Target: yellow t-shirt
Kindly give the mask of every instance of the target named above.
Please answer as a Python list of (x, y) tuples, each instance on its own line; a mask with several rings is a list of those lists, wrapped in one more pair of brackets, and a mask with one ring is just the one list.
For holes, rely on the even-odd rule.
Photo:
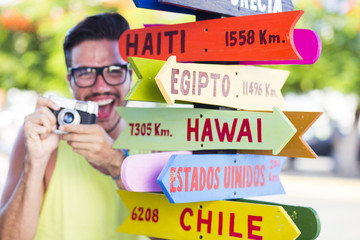
[(117, 230), (127, 215), (128, 211), (122, 202), (116, 191), (117, 187), (115, 183), (110, 176), (104, 175), (92, 167), (81, 155), (74, 153), (69, 145), (62, 140), (59, 145), (58, 154), (54, 171), (46, 193), (45, 193), (43, 205), (41, 210), (35, 240), (99, 240), (104, 239), (109, 240), (115, 239), (130, 240), (149, 239), (146, 237), (119, 233)]

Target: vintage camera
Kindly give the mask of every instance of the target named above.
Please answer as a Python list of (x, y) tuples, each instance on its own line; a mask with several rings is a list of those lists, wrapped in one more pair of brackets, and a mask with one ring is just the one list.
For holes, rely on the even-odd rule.
[[(90, 101), (82, 101), (71, 99), (54, 96), (48, 97), (57, 104), (61, 109), (57, 111), (51, 109), (57, 119), (57, 126), (63, 125), (88, 124), (95, 124), (97, 121), (98, 107), (97, 103)], [(56, 133), (64, 133), (58, 130), (57, 129)]]

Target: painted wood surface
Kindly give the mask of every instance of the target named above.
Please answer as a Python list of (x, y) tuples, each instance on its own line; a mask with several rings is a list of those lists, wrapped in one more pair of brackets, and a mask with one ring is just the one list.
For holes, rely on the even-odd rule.
[(270, 61), (240, 61), (239, 64), (250, 65), (279, 65), (283, 64), (285, 65), (314, 64), (319, 58), (321, 53), (322, 47), (321, 39), (315, 31), (306, 29), (294, 29), (294, 33), (293, 35), (294, 39), (294, 43), (297, 50), (302, 58), (301, 60), (292, 60)]
[(158, 150), (158, 151), (197, 150), (220, 149), (262, 149), (271, 150), (275, 154), (279, 153), (296, 132), (295, 128), (287, 118), (278, 108), (274, 108), (274, 112), (254, 112), (223, 110), (214, 110), (195, 108), (141, 108), (117, 107), (116, 109), (120, 115), (124, 118), (127, 123), (126, 127), (114, 144), (115, 148)]
[(143, 193), (118, 190), (119, 195), (124, 202), (129, 211), (128, 216), (119, 228), (119, 232), (169, 239), (266, 239), (280, 239), (284, 240), (296, 239), (300, 232), (285, 210), (280, 206), (253, 204), (231, 201), (216, 201), (196, 203), (171, 204), (163, 194)]
[(301, 232), (301, 233), (297, 240), (312, 240), (316, 239), (319, 235), (321, 230), (321, 224), (320, 219), (317, 213), (313, 208), (309, 207), (298, 206), (288, 205), (276, 203), (260, 201), (244, 199), (238, 199), (235, 201), (240, 202), (251, 203), (269, 205), (279, 206), (283, 207), (290, 217), (294, 222)]
[(121, 168), (121, 178), (124, 185), (125, 189), (129, 191), (146, 192), (163, 192), (157, 181), (159, 175), (171, 156), (175, 154), (177, 155), (184, 154), (191, 154), (191, 152), (181, 151), (177, 152), (164, 152), (145, 154), (137, 154), (128, 156), (124, 161)]
[(134, 3), (136, 7), (141, 8), (147, 9), (164, 11), (177, 13), (190, 14), (195, 15), (196, 13), (196, 11), (195, 10), (182, 7), (174, 6), (175, 5), (166, 4), (162, 3), (157, 0), (133, 0)]
[(294, 7), (291, 0), (243, 0), (206, 0), (208, 1), (200, 0), (157, 0), (161, 3), (168, 3), (183, 7), (192, 9), (218, 13), (231, 16), (239, 16), (259, 14), (275, 13), (280, 12), (293, 11)]
[(292, 11), (290, 12), (266, 14), (249, 16), (235, 17), (200, 21), (189, 23), (151, 27), (139, 29), (128, 30), (123, 33), (119, 40), (119, 50), (123, 59), (127, 59), (129, 56), (142, 57), (163, 60), (167, 60), (169, 56), (176, 55), (179, 61), (253, 61), (276, 60), (295, 60), (302, 59), (295, 47), (293, 39), (293, 33), (295, 25), (303, 13), (303, 11)]
[[(316, 32), (312, 30), (306, 29), (294, 29), (293, 35), (295, 47), (302, 59), (296, 60), (291, 60), (269, 61), (239, 61), (238, 63), (242, 65), (306, 65), (313, 64), (319, 59), (322, 49), (322, 43), (320, 38)], [(147, 25), (144, 27), (159, 26), (165, 26), (162, 24), (155, 25)]]
[(140, 58), (133, 57), (129, 57), (128, 60), (131, 66), (138, 79), (135, 83), (125, 98), (125, 100), (141, 101), (156, 102), (166, 102), (160, 91), (157, 86), (155, 81), (155, 77), (162, 67), (166, 61), (159, 60)]
[(289, 74), (288, 71), (250, 66), (232, 65), (201, 64), (191, 63), (176, 63), (176, 56), (171, 56), (161, 69), (155, 78), (158, 87), (167, 103), (172, 105), (178, 100), (195, 103), (200, 103), (212, 105), (223, 106), (237, 109), (254, 110), (271, 110), (275, 107), (285, 111), (284, 100), (281, 93), (281, 89)]
[[(317, 158), (318, 156), (306, 142), (303, 138), (304, 134), (322, 114), (321, 112), (289, 112), (285, 111), (284, 113), (286, 117), (287, 117), (297, 130), (296, 134), (292, 138), (279, 153), (278, 156), (282, 156), (300, 158)], [(272, 152), (267, 150), (263, 151), (264, 150), (239, 150), (238, 153), (247, 154), (272, 155)]]
[(195, 155), (173, 155), (169, 160), (161, 172), (157, 180), (170, 203), (182, 203), (242, 198), (267, 195), (283, 194), (285, 193), (279, 176), (286, 159), (285, 157), (264, 156), (237, 154), (199, 154)]

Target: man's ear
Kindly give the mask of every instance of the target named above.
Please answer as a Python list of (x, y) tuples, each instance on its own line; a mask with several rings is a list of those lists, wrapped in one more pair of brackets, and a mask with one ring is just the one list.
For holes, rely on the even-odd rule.
[(67, 73), (66, 76), (67, 81), (69, 90), (72, 95), (74, 95), (74, 93), (73, 89), (71, 85), (71, 77), (69, 73)]
[(67, 72), (66, 77), (68, 84), (70, 84), (71, 77), (69, 73), (68, 74)]

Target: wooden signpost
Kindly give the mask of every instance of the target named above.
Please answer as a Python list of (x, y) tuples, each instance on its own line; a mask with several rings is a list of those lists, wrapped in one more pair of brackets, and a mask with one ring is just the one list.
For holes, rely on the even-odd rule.
[(140, 193), (118, 190), (119, 195), (129, 210), (129, 214), (118, 230), (122, 232), (168, 239), (273, 239), (292, 240), (297, 238), (300, 234), (299, 230), (287, 213), (281, 206), (277, 206), (228, 201), (215, 201), (200, 203), (171, 204), (163, 194)]
[(314, 209), (310, 207), (295, 206), (291, 205), (279, 204), (277, 203), (260, 201), (244, 199), (238, 199), (235, 201), (240, 202), (269, 205), (278, 206), (283, 207), (286, 212), (287, 212), (289, 216), (294, 222), (299, 229), (301, 233), (295, 240), (311, 240), (315, 239), (319, 236), (321, 229), (321, 225), (320, 220), (318, 215)]
[(125, 189), (129, 191), (144, 192), (161, 192), (162, 190), (157, 182), (157, 178), (172, 155), (191, 154), (191, 152), (181, 151), (176, 152), (163, 152), (147, 154), (141, 154), (131, 155), (126, 158), (123, 163), (121, 169), (121, 178), (124, 185)]
[(119, 40), (119, 50), (123, 59), (133, 56), (163, 60), (167, 60), (169, 56), (173, 55), (177, 56), (178, 61), (237, 61), (298, 60), (302, 58), (295, 47), (293, 37), (294, 27), (304, 11), (293, 11), (289, 12), (257, 15), (207, 20), (189, 23), (151, 27), (132, 30), (128, 30), (122, 34)]
[[(222, 106), (239, 109), (260, 110), (272, 110), (275, 105), (282, 110), (285, 110), (285, 104), (281, 93), (281, 89), (289, 73), (288, 71), (250, 66), (232, 65), (216, 65), (189, 63), (176, 63), (176, 56), (171, 56), (167, 62), (143, 58), (129, 57), (129, 61), (135, 73), (139, 79), (133, 86), (126, 99), (131, 100), (158, 102), (165, 102), (169, 104), (174, 104), (175, 100), (179, 102), (201, 103)], [(161, 68), (156, 76), (154, 75), (161, 66)], [(148, 69), (149, 65), (154, 67)]]
[(197, 0), (157, 0), (160, 2), (173, 4), (178, 6), (182, 6), (187, 8), (206, 11), (210, 12), (214, 12), (226, 15), (233, 16), (253, 15), (258, 14), (274, 13), (291, 11), (295, 8), (290, 0), (215, 0), (211, 1)]
[(171, 105), (175, 103), (176, 100), (222, 106), (238, 109), (255, 110), (272, 110), (274, 106), (282, 110), (286, 110), (283, 98), (280, 91), (289, 73), (288, 71), (249, 66), (233, 65), (197, 64), (181, 63), (176, 63), (176, 56), (171, 56), (164, 65), (155, 78), (158, 87), (167, 103)]
[[(302, 138), (304, 134), (321, 115), (321, 112), (289, 112), (285, 111), (284, 114), (291, 122), (297, 130), (296, 134), (292, 138), (279, 153), (278, 156), (282, 156), (298, 158), (314, 158), (314, 159), (318, 157), (308, 144), (307, 144), (303, 138)], [(238, 153), (247, 154), (272, 155), (272, 152), (267, 150), (239, 150)]]
[(162, 3), (157, 0), (133, 0), (134, 4), (139, 8), (151, 9), (177, 13), (191, 14), (194, 15), (196, 14), (196, 11), (192, 9), (182, 8), (184, 7), (179, 7), (174, 5), (166, 4)]
[(208, 12), (213, 12), (220, 13), (225, 15), (234, 16), (251, 15), (255, 14), (274, 13), (279, 12), (292, 11), (294, 7), (291, 0), (222, 0), (206, 0), (208, 1), (200, 0), (133, 0), (136, 6), (138, 7), (157, 10), (161, 10), (171, 12), (190, 14), (196, 14), (196, 10), (200, 10)]
[[(317, 112), (282, 112), (284, 105), (280, 90), (289, 73), (285, 71), (243, 65), (300, 64), (314, 64), (320, 56), (322, 42), (314, 30), (293, 29), (304, 11), (293, 11), (291, 0), (133, 0), (138, 7), (195, 14), (197, 22), (156, 26), (126, 31), (119, 39), (119, 49), (122, 59), (128, 59), (139, 79), (126, 98), (132, 100), (173, 103), (194, 103), (194, 108), (133, 108), (117, 107), (117, 112), (127, 121), (127, 126), (114, 144), (115, 148), (173, 151), (194, 150), (193, 155), (188, 152), (167, 152), (130, 156), (123, 163), (121, 177), (127, 190), (140, 192), (117, 191), (130, 212), (117, 231), (168, 239), (315, 239), (320, 233), (320, 221), (315, 211), (310, 208), (238, 199), (245, 197), (285, 193), (278, 176), (285, 161), (281, 156), (316, 158), (316, 154), (301, 137), (321, 114)], [(220, 106), (253, 111), (209, 110)], [(140, 193), (147, 191), (164, 191), (169, 200), (162, 194)], [(207, 65), (203, 62), (213, 62), (217, 64)], [(215, 150), (208, 154), (203, 150)], [(242, 16), (224, 18), (229, 15)], [(235, 150), (239, 154), (229, 154)], [(226, 199), (228, 201), (211, 201)]]
[(133, 86), (125, 98), (127, 100), (139, 101), (143, 101), (165, 103), (165, 100), (157, 86), (155, 81), (155, 77), (165, 63), (165, 61), (159, 60), (141, 58), (133, 57), (129, 57), (128, 60), (132, 68), (138, 79)]
[(281, 111), (276, 107), (272, 113), (267, 112), (221, 111), (205, 109), (183, 108), (141, 108), (117, 107), (117, 112), (127, 121), (127, 126), (115, 142), (114, 147), (119, 148), (136, 149), (140, 148), (143, 149), (165, 151), (188, 150), (225, 149), (253, 149), (272, 150), (273, 154), (277, 155), (293, 136), (296, 132), (296, 129)]
[(286, 158), (282, 157), (265, 156), (237, 154), (202, 154), (198, 155), (173, 155), (164, 167), (157, 180), (163, 191), (171, 203), (180, 203), (195, 202), (217, 200), (243, 198), (264, 195), (284, 194), (285, 192), (282, 186), (279, 175), (285, 162)]
[(314, 64), (319, 58), (321, 53), (322, 47), (321, 39), (315, 31), (306, 29), (294, 29), (294, 33), (293, 35), (294, 39), (294, 43), (297, 50), (302, 58), (302, 60), (291, 60), (269, 61), (240, 61), (239, 64), (250, 65), (277, 65), (284, 64), (291, 65), (298, 64), (296, 65), (303, 64)]

